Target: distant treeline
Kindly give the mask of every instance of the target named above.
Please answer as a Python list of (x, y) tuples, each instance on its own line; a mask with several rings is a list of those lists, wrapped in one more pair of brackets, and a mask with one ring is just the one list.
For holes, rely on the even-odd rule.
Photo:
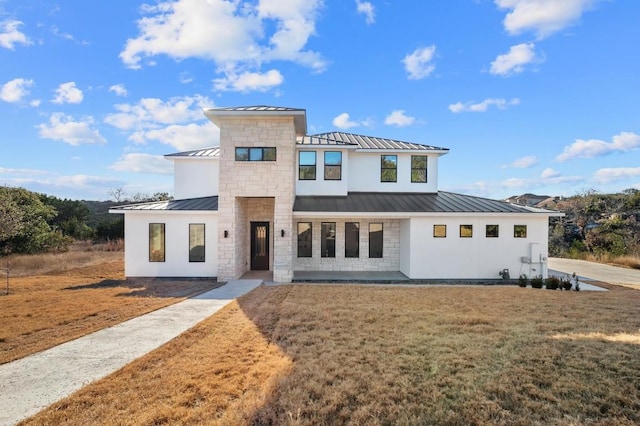
[[(133, 200), (121, 199), (119, 203), (112, 201), (91, 201), (62, 199), (52, 196), (32, 192), (22, 188), (0, 187), (0, 255), (11, 253), (36, 253), (66, 250), (69, 244), (76, 240), (90, 240), (99, 242), (124, 238), (124, 220), (122, 215), (108, 213), (109, 207)], [(136, 195), (134, 202), (150, 201), (169, 198), (167, 193), (159, 193), (149, 196)]]
[(553, 205), (546, 204), (545, 206), (565, 212), (565, 217), (556, 219), (551, 223), (549, 241), (550, 256), (558, 256), (579, 258), (586, 254), (598, 256), (629, 256), (640, 257), (640, 189), (627, 189), (620, 193), (612, 194), (601, 194), (595, 191), (587, 191), (568, 198), (556, 199)]

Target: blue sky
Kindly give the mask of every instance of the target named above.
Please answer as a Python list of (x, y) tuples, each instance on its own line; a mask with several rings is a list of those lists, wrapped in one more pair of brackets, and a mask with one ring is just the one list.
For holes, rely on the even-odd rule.
[(640, 3), (636, 0), (260, 0), (90, 1), (0, 0), (0, 185), (18, 186), (64, 198), (106, 200), (113, 188), (123, 188), (128, 196), (172, 190), (171, 162), (161, 157), (165, 154), (218, 144), (218, 129), (204, 118), (202, 107), (271, 105), (306, 108), (309, 134), (336, 130), (446, 147), (451, 152), (440, 160), (439, 185), (445, 190), (499, 199), (526, 192), (553, 195), (571, 195), (591, 188), (605, 193), (640, 187), (640, 24)]

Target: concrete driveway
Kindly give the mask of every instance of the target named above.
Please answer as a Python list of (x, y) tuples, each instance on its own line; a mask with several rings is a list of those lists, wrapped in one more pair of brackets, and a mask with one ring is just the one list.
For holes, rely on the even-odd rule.
[(631, 286), (640, 289), (640, 270), (619, 267), (580, 260), (560, 258), (549, 258), (548, 265), (549, 269), (562, 272), (569, 274), (575, 273), (580, 277), (589, 280), (600, 281), (612, 284)]

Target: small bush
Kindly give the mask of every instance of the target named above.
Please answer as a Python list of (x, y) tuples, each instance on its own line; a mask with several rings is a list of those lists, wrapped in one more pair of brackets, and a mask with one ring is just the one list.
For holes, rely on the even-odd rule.
[(560, 279), (555, 276), (551, 276), (546, 279), (545, 284), (546, 289), (551, 290), (557, 290), (560, 286)]
[(540, 289), (543, 287), (544, 281), (542, 277), (541, 276), (537, 276), (531, 279), (531, 284), (532, 288), (536, 288)]
[(562, 290), (569, 291), (572, 289), (572, 284), (571, 279), (567, 276), (566, 276), (561, 279), (561, 287), (560, 287)]
[(525, 274), (521, 274), (519, 277), (518, 282), (519, 287), (526, 287), (528, 283), (528, 280)]

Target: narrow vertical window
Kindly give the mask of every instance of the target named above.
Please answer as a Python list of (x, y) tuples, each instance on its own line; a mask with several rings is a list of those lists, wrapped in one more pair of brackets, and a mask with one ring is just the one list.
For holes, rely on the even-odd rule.
[(298, 222), (297, 227), (298, 242), (297, 257), (312, 257), (312, 222)]
[(189, 262), (205, 262), (205, 224), (189, 224)]
[(355, 222), (345, 222), (345, 258), (359, 258), (359, 223)]
[(486, 225), (486, 237), (489, 238), (498, 238), (499, 236), (499, 225)]
[(463, 238), (471, 238), (473, 235), (473, 225), (460, 225), (460, 237)]
[(321, 257), (335, 258), (335, 249), (336, 227), (336, 222), (322, 222), (321, 227)]
[(514, 225), (514, 237), (517, 238), (526, 238), (527, 236), (527, 225)]
[(427, 183), (427, 156), (419, 155), (411, 155), (411, 183)]
[(299, 180), (316, 180), (316, 151), (299, 151)]
[(381, 182), (397, 182), (397, 155), (381, 155)]
[(383, 223), (369, 223), (369, 258), (383, 258)]
[(326, 151), (324, 154), (324, 180), (341, 180), (341, 174), (342, 152), (336, 151)]
[(165, 262), (165, 223), (149, 223), (149, 262)]

